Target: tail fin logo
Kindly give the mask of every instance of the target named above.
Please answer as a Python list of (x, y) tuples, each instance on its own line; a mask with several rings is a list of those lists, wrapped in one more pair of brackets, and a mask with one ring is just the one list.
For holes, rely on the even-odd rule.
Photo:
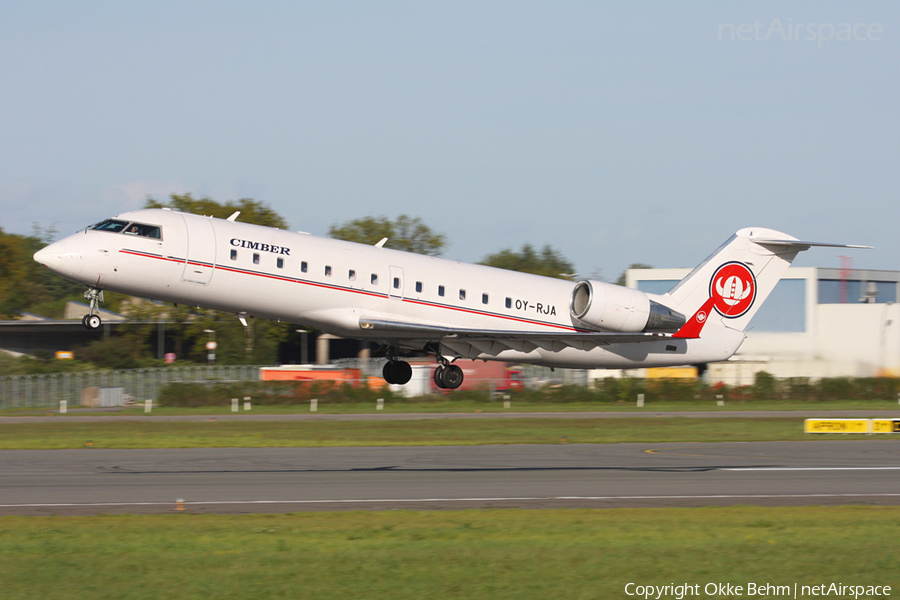
[(712, 277), (710, 284), (710, 296), (714, 301), (714, 307), (721, 315), (727, 318), (737, 318), (746, 313), (752, 305), (756, 296), (756, 280), (751, 270), (745, 264), (738, 262), (730, 262), (719, 267)]

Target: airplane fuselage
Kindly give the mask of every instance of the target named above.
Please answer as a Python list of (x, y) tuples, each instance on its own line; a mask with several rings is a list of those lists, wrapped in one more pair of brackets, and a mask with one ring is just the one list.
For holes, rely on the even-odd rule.
[[(579, 343), (552, 341), (552, 334), (576, 334), (585, 330), (571, 315), (574, 282), (493, 268), (231, 221), (150, 208), (118, 215), (107, 229), (88, 228), (41, 251), (36, 258), (65, 277), (89, 286), (167, 302), (200, 306), (241, 315), (284, 321), (304, 325), (343, 337), (384, 342), (401, 349), (422, 350), (425, 344), (439, 342), (445, 355), (571, 367), (627, 368), (705, 363), (729, 358), (744, 340), (742, 332), (719, 327), (703, 339), (663, 339), (641, 343)], [(508, 340), (499, 345), (474, 342), (458, 344), (445, 336), (430, 337), (421, 330), (455, 326), (491, 332), (536, 332), (539, 340)], [(418, 331), (367, 329), (368, 321), (416, 324)], [(117, 229), (117, 222), (140, 225), (139, 234)]]

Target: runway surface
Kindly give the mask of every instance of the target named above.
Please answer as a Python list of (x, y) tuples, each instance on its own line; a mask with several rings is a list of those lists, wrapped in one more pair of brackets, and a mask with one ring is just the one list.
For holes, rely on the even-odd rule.
[(20, 450), (0, 452), (0, 514), (64, 514), (169, 513), (181, 507), (189, 513), (238, 513), (360, 509), (516, 507), (523, 508), (748, 505), (900, 504), (900, 440), (872, 440), (856, 441), (562, 445), (520, 445), (445, 447), (204, 449), (131, 450)]

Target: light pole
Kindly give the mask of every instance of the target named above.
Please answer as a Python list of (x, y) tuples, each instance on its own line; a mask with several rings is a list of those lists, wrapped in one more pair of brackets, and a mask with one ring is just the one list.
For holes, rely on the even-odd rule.
[(205, 329), (204, 332), (209, 334), (209, 339), (206, 344), (206, 348), (208, 351), (207, 359), (208, 357), (208, 364), (211, 365), (215, 362), (215, 351), (217, 344), (215, 341), (215, 330), (209, 329)]

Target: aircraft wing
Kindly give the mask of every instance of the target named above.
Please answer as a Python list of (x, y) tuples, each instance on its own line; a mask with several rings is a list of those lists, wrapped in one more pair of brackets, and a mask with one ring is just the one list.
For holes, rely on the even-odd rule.
[(505, 350), (513, 350), (528, 352), (541, 348), (550, 351), (558, 351), (566, 347), (572, 347), (585, 350), (598, 346), (622, 343), (638, 343), (659, 341), (671, 338), (671, 334), (659, 333), (629, 333), (574, 331), (545, 332), (525, 331), (471, 329), (412, 323), (383, 319), (364, 318), (359, 320), (361, 328), (367, 331), (380, 332), (395, 338), (401, 336), (409, 339), (439, 341), (444, 345), (459, 352), (464, 355), (497, 354)]

